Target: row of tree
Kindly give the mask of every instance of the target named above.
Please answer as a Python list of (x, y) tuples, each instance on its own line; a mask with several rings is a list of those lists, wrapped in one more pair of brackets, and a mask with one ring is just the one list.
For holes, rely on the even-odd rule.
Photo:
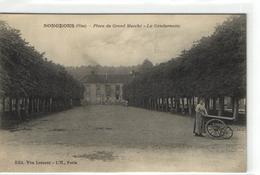
[(176, 58), (156, 66), (149, 67), (136, 74), (131, 82), (124, 87), (124, 98), (129, 100), (130, 105), (153, 108), (153, 109), (157, 109), (164, 104), (169, 102), (173, 105), (176, 104), (178, 109), (178, 105), (184, 98), (188, 107), (194, 101), (194, 97), (198, 97), (206, 99), (206, 105), (210, 106), (208, 102), (212, 101), (213, 107), (218, 102), (220, 109), (223, 109), (224, 101), (224, 97), (231, 97), (233, 104), (233, 115), (238, 116), (238, 105), (239, 99), (246, 97), (246, 15), (242, 15), (229, 18), (222, 24), (216, 27), (215, 32), (210, 36), (201, 38), (200, 40), (194, 43), (191, 49), (185, 50)]
[(20, 31), (10, 27), (7, 23), (0, 21), (0, 93), (2, 108), (2, 114), (10, 114), (10, 116), (21, 118), (25, 117), (32, 113), (47, 112), (62, 110), (80, 103), (80, 98), (82, 97), (84, 89), (82, 85), (69, 74), (67, 72), (64, 67), (47, 60), (43, 53), (39, 53), (35, 48), (29, 45), (21, 36)]

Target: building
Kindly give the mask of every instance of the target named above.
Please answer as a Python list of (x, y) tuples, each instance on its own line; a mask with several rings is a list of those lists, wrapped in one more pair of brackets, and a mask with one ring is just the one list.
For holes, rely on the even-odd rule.
[(85, 76), (81, 81), (83, 84), (85, 89), (84, 92), (84, 97), (82, 103), (83, 104), (119, 104), (124, 102), (123, 95), (123, 87), (126, 82), (130, 79), (130, 75), (122, 74), (96, 74), (93, 72), (90, 74)]

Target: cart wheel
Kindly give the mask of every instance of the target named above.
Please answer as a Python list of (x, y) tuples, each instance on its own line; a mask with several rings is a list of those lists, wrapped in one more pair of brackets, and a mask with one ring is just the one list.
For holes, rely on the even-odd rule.
[(228, 126), (224, 129), (223, 134), (224, 132), (223, 137), (225, 139), (230, 139), (233, 135), (233, 130)]
[(205, 126), (206, 128), (206, 130), (207, 134), (213, 137), (218, 138), (223, 136), (224, 134), (223, 130), (224, 131), (225, 131), (226, 125), (222, 120), (216, 119), (212, 119), (208, 121)]

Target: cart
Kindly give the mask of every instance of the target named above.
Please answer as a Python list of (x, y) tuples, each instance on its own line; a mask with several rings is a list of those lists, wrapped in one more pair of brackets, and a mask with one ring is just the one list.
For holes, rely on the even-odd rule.
[(232, 117), (217, 116), (211, 115), (203, 115), (205, 119), (206, 122), (205, 127), (206, 132), (210, 137), (215, 138), (219, 138), (230, 139), (233, 135), (233, 131), (230, 126), (227, 125), (224, 121), (230, 120), (230, 121), (235, 119), (234, 117), (230, 118)]

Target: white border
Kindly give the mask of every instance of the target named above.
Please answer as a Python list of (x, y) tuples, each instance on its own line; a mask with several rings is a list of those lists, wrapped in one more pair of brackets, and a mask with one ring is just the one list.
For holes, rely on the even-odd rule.
[[(247, 62), (247, 110), (248, 114), (247, 119), (248, 142), (247, 146), (248, 150), (248, 172), (243, 174), (256, 174), (260, 173), (260, 150), (260, 145), (258, 136), (259, 130), (260, 113), (258, 109), (260, 102), (260, 78), (256, 75), (260, 75), (260, 56), (258, 52), (260, 49), (260, 41), (255, 38), (259, 38), (260, 24), (260, 16), (256, 13), (260, 10), (258, 1), (240, 0), (156, 0), (87, 0), (22, 0), (15, 0), (11, 1), (5, 0), (0, 0), (0, 12), (11, 13), (247, 13), (248, 30), (247, 31), (248, 36), (247, 41), (247, 49), (248, 53)], [(203, 174), (201, 173), (173, 173), (176, 174)], [(151, 174), (174, 174), (172, 173), (148, 173)], [(40, 173), (43, 174), (60, 174), (58, 173)], [(120, 174), (134, 174), (132, 173), (117, 173)], [(82, 174), (82, 173), (72, 173), (74, 174)], [(92, 173), (83, 173), (85, 174), (94, 174)], [(14, 174), (12, 173), (3, 173), (6, 174)], [(221, 174), (219, 173), (210, 173), (213, 174)], [(26, 173), (18, 173), (22, 175)], [(71, 173), (65, 173), (68, 174), (73, 174)]]
[(0, 12), (14, 12), (21, 13), (25, 12), (36, 13), (248, 13), (251, 9), (250, 0), (119, 0), (54, 0), (14, 0), (10, 1), (6, 0), (0, 0), (1, 5), (0, 8)]

